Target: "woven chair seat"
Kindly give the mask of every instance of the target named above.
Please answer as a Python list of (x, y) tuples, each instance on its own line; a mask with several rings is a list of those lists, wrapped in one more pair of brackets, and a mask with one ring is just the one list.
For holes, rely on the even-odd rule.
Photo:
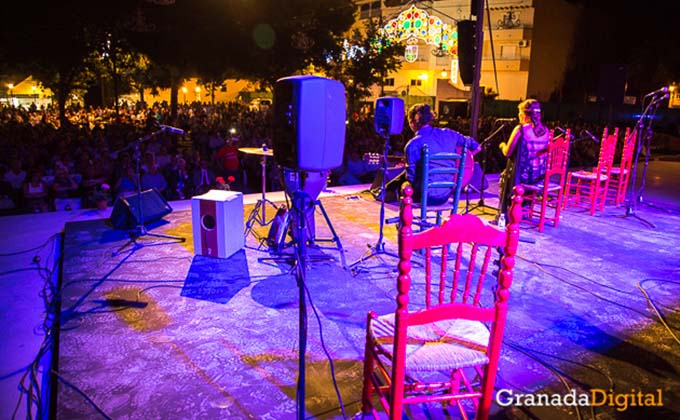
[[(462, 319), (449, 319), (427, 324), (408, 327), (406, 351), (406, 370), (416, 372), (449, 370), (489, 363), (486, 351), (490, 335), (489, 330), (480, 322)], [(394, 330), (394, 312), (372, 320), (370, 330), (372, 335), (383, 352), (391, 355), (393, 350)]]

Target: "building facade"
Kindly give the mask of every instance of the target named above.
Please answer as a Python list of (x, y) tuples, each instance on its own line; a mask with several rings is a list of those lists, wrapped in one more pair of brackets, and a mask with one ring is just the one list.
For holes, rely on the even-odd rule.
[[(488, 0), (488, 8), (483, 11), (483, 41), (480, 83), (485, 93), (495, 95), (497, 99), (520, 100), (531, 97), (544, 101), (560, 93), (568, 67), (580, 11), (578, 7), (564, 0)], [(474, 39), (464, 40), (458, 30), (461, 21), (478, 20), (471, 8), (478, 0), (440, 0), (411, 2), (400, 0), (358, 0), (358, 25), (362, 25), (366, 18), (380, 18), (383, 25), (394, 25), (401, 29), (401, 38), (395, 39), (405, 44), (406, 51), (401, 68), (386, 78), (384, 88), (385, 94), (405, 97), (407, 103), (428, 100), (438, 107), (440, 102), (467, 101), (471, 94), (471, 80), (461, 81), (461, 49), (474, 44)], [(442, 50), (443, 41), (438, 45), (426, 35), (437, 34), (432, 28), (421, 29), (437, 20), (456, 31), (457, 45), (450, 51)], [(420, 32), (413, 31), (414, 24), (422, 24)], [(379, 94), (381, 88), (376, 88), (375, 97)]]

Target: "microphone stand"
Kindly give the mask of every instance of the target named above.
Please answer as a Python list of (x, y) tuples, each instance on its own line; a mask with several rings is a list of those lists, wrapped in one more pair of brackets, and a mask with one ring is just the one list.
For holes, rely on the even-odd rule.
[(482, 152), (481, 164), (482, 174), (480, 178), (479, 199), (477, 204), (470, 208), (469, 207), (469, 185), (466, 194), (466, 206), (465, 215), (477, 209), (482, 209), (482, 214), (488, 214), (485, 210), (487, 208), (493, 210), (495, 214), (499, 209), (485, 204), (484, 199), (484, 193), (486, 181), (486, 166), (488, 154), (488, 148), (491, 144), (491, 140), (506, 127), (506, 123), (502, 123), (499, 127), (480, 143), (480, 147), (482, 147)]
[(134, 152), (133, 157), (135, 161), (137, 191), (135, 197), (137, 205), (137, 224), (135, 228), (128, 232), (131, 237), (129, 241), (112, 254), (117, 256), (130, 245), (134, 244), (136, 249), (142, 246), (136, 240), (144, 236), (151, 236), (160, 238), (171, 239), (178, 243), (185, 242), (187, 238), (160, 234), (149, 233), (145, 225), (144, 219), (141, 184), (141, 154), (140, 145), (154, 137), (165, 130), (165, 128), (161, 128), (144, 137), (138, 138), (134, 144)]
[(379, 132), (384, 141), (384, 147), (382, 159), (382, 166), (383, 174), (381, 182), (381, 202), (380, 213), (379, 236), (375, 245), (368, 245), (369, 249), (360, 259), (352, 263), (348, 266), (354, 275), (361, 271), (359, 266), (365, 261), (373, 257), (379, 257), (383, 254), (399, 259), (399, 255), (386, 251), (383, 232), (385, 220), (385, 208), (386, 182), (388, 167), (389, 134), (385, 128)]
[[(632, 167), (632, 182), (627, 205), (625, 217), (634, 217), (649, 227), (655, 229), (655, 225), (636, 214), (636, 202), (643, 203), (643, 198), (642, 193), (645, 187), (646, 175), (649, 162), (649, 156), (651, 151), (652, 125), (655, 116), (660, 104), (668, 95), (664, 94), (653, 98), (644, 110), (636, 124), (636, 132), (638, 141)], [(646, 148), (640, 187), (637, 189), (637, 170), (639, 158), (643, 147)]]

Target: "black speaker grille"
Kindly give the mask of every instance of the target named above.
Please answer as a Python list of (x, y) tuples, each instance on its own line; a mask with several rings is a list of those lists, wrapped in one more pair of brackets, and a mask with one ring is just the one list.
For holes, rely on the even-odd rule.
[(474, 80), (475, 45), (476, 22), (471, 20), (462, 20), (457, 23), (458, 39), (458, 49), (459, 71), (462, 82), (466, 85), (471, 85)]

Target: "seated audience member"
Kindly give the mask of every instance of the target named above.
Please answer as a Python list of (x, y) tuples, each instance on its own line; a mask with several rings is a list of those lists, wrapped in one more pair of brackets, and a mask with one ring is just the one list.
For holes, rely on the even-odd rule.
[(214, 187), (216, 177), (214, 171), (210, 168), (206, 159), (201, 159), (199, 167), (195, 168), (192, 173), (192, 178), (191, 176), (192, 183), (195, 187), (195, 194), (198, 195), (203, 194), (207, 192)]
[(231, 176), (238, 182), (240, 179), (240, 167), (238, 147), (235, 145), (239, 138), (233, 137), (231, 139), (225, 140), (223, 146), (216, 151), (215, 156), (215, 160), (219, 169), (219, 174), (225, 179)]
[(48, 212), (48, 187), (42, 179), (42, 172), (38, 171), (33, 171), (28, 181), (24, 183), (23, 190), (25, 201), (30, 212)]
[(175, 157), (173, 157), (169, 168), (165, 172), (165, 177), (168, 183), (168, 200), (182, 200), (190, 197), (193, 193), (193, 188), (191, 178), (186, 167), (186, 162), (179, 154)]
[(136, 175), (132, 166), (125, 166), (121, 174), (116, 181), (114, 185), (113, 191), (116, 197), (124, 197), (133, 194), (137, 192), (137, 180)]
[(22, 168), (22, 162), (16, 158), (10, 162), (9, 170), (4, 174), (4, 180), (11, 185), (11, 197), (16, 206), (19, 207), (22, 205), (23, 195), (23, 187), (27, 174)]
[(72, 198), (77, 196), (79, 186), (73, 178), (67, 171), (64, 167), (58, 167), (56, 170), (54, 180), (51, 187), (53, 194), (54, 198)]
[(166, 180), (156, 164), (148, 166), (148, 171), (141, 175), (141, 182), (142, 190), (155, 189), (160, 193), (167, 199), (167, 189), (168, 185)]
[(11, 185), (6, 181), (5, 182), (4, 176), (7, 171), (6, 165), (0, 165), (0, 211), (10, 210), (15, 208), (15, 204), (12, 198), (13, 193)]
[(86, 164), (81, 167), (82, 173), (81, 171), (82, 178), (81, 182), (82, 196), (82, 208), (90, 208), (95, 206), (95, 196), (98, 188), (104, 183), (108, 181), (102, 172), (100, 167), (95, 160), (89, 160)]

